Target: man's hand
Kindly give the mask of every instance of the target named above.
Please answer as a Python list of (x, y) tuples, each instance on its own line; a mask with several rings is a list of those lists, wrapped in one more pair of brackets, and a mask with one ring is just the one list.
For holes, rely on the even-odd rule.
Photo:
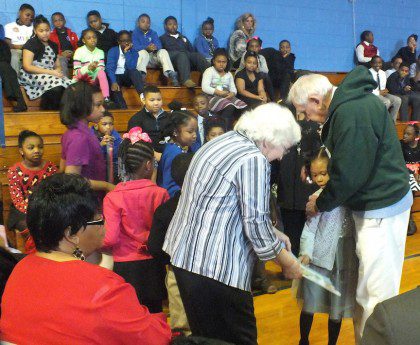
[(279, 240), (285, 244), (286, 248), (286, 250), (290, 252), (291, 250), (291, 243), (289, 237), (282, 232), (277, 229), (274, 229), (276, 236)]
[(404, 87), (404, 91), (408, 92), (411, 91), (411, 86), (408, 85)]
[(289, 252), (285, 250), (282, 250), (279, 254), (276, 259), (276, 262), (280, 264), (282, 268), (282, 271), (284, 275), (287, 279), (300, 279), (302, 276), (302, 269), (301, 269), (299, 261)]
[(308, 201), (306, 205), (306, 215), (311, 218), (312, 217), (316, 215), (319, 211), (316, 205), (316, 201), (318, 197), (319, 196), (314, 194), (310, 196)]

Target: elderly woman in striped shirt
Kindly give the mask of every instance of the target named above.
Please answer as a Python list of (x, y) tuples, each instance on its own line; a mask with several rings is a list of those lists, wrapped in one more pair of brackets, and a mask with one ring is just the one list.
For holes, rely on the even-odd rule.
[(179, 204), (168, 230), (163, 248), (170, 256), (192, 333), (196, 335), (220, 339), (240, 345), (257, 344), (257, 335), (252, 296), (250, 290), (252, 270), (257, 256), (262, 260), (274, 260), (281, 265), (286, 276), (290, 278), (301, 278), (300, 266), (290, 253), (290, 241), (285, 235), (275, 230), (269, 217), (270, 173), (270, 161), (281, 159), (291, 146), (297, 144), (301, 137), (300, 128), (289, 110), (271, 102), (246, 113), (239, 120), (235, 129), (211, 141), (195, 154), (186, 176)]

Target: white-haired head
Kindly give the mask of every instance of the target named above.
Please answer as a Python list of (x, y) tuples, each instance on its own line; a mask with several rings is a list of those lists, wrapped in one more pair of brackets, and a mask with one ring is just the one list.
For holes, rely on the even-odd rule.
[(290, 110), (287, 108), (274, 103), (267, 103), (247, 112), (242, 115), (235, 126), (234, 130), (239, 132), (258, 144), (267, 143), (276, 147), (280, 147), (285, 151), (300, 141), (301, 137), (301, 130)]
[(330, 82), (327, 77), (319, 74), (309, 74), (300, 77), (292, 86), (289, 92), (288, 101), (293, 104), (298, 105), (305, 106), (307, 103), (310, 97), (317, 96), (324, 98), (332, 92), (333, 86)]

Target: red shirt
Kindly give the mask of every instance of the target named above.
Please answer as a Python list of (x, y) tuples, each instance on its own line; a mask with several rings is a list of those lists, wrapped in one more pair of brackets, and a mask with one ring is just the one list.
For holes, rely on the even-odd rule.
[[(68, 28), (66, 28), (67, 34), (68, 39), (74, 50), (74, 51), (78, 48), (77, 43), (78, 45), (78, 38), (77, 34), (73, 32)], [(50, 36), (50, 40), (56, 43), (58, 47), (60, 55), (62, 52), (62, 50), (60, 42), (58, 36), (57, 29), (55, 28), (51, 31)]]
[(26, 214), (27, 210), (29, 196), (32, 192), (32, 188), (38, 183), (47, 177), (57, 173), (57, 168), (55, 164), (51, 162), (47, 162), (38, 170), (32, 170), (28, 169), (20, 162), (17, 163), (9, 168), (7, 175), (8, 175), (10, 193), (13, 204), (18, 211)]
[(114, 261), (121, 262), (151, 259), (152, 257), (149, 253), (147, 247), (147, 243), (152, 223), (154, 213), (157, 207), (169, 199), (169, 195), (165, 189), (158, 186), (150, 180), (146, 179), (142, 179), (119, 183), (113, 191), (107, 194), (104, 200), (103, 207), (104, 216), (106, 221), (106, 233), (104, 243), (104, 247), (112, 249)]
[(17, 264), (7, 283), (2, 301), (1, 330), (1, 339), (20, 345), (70, 344), (74, 345), (89, 344), (100, 344), (115, 345), (120, 344), (165, 345), (170, 343), (171, 332), (162, 314), (150, 314), (146, 307), (139, 304), (134, 288), (113, 272), (104, 268), (78, 260), (63, 262), (58, 262), (43, 258), (34, 254), (26, 257)]

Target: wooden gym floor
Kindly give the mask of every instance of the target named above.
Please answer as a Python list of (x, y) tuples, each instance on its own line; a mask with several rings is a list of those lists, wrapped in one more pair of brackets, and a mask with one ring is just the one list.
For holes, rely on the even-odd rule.
[[(287, 288), (272, 295), (265, 294), (254, 298), (255, 315), (257, 320), (258, 336), (259, 345), (298, 345), (300, 337), (299, 334), (299, 320), (300, 310), (295, 299), (291, 296), (291, 288)], [(420, 212), (413, 214), (417, 224), (418, 232), (412, 236), (407, 237), (405, 256), (400, 292), (402, 293), (415, 288), (420, 284)], [(328, 343), (327, 316), (319, 314), (315, 316), (310, 336), (310, 345), (324, 345)], [(355, 344), (354, 339), (353, 327), (351, 319), (344, 319), (342, 325), (341, 331), (337, 345), (351, 345)], [(276, 276), (280, 270), (273, 263), (267, 263), (267, 269), (272, 276)]]

